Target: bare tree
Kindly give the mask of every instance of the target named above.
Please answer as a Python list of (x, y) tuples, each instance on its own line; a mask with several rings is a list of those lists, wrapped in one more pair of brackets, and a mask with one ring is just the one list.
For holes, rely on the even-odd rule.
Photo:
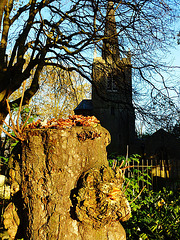
[[(76, 71), (91, 82), (92, 51), (96, 45), (97, 51), (102, 51), (103, 45), (103, 41), (107, 37), (104, 33), (106, 13), (107, 0), (72, 0), (68, 1), (52, 0), (32, 0), (20, 1), (10, 0), (8, 1), (1, 1), (0, 10), (1, 31), (0, 36), (0, 125), (7, 114), (6, 101), (11, 95), (15, 91), (20, 87), (23, 82), (31, 76), (32, 80), (30, 87), (25, 91), (24, 103), (26, 105), (39, 88), (39, 79), (44, 66), (50, 65), (58, 67), (68, 71)], [(174, 88), (167, 84), (159, 70), (166, 65), (160, 61), (162, 53), (166, 52), (167, 47), (171, 45), (172, 36), (176, 34), (173, 30), (173, 22), (176, 14), (173, 9), (178, 8), (178, 2), (175, 0), (166, 1), (154, 0), (128, 0), (119, 1), (115, 0), (114, 5), (116, 15), (117, 33), (115, 33), (119, 38), (119, 49), (121, 57), (125, 55), (130, 47), (132, 58), (132, 65), (136, 75), (134, 86), (139, 80), (145, 83), (144, 85), (153, 98), (156, 94), (166, 100), (165, 103), (172, 107), (173, 103), (170, 99), (169, 90)], [(144, 113), (144, 105), (140, 106), (135, 98), (135, 106), (139, 113)], [(161, 83), (157, 85), (156, 76), (159, 75)], [(134, 87), (134, 97), (139, 92)], [(20, 103), (18, 98), (10, 104), (16, 103)], [(30, 56), (27, 61), (26, 55)], [(141, 90), (142, 96), (145, 92)], [(111, 36), (112, 40), (116, 36)]]
[(2, 21), (3, 13), (5, 9), (6, 3), (7, 5), (7, 0), (2, 0), (0, 3), (0, 28), (1, 30), (1, 25)]

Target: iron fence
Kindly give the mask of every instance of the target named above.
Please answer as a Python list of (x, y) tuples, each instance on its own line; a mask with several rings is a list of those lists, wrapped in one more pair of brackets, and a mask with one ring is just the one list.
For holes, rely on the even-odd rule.
[[(133, 160), (132, 162), (128, 162), (128, 166), (132, 166), (126, 169), (126, 177), (130, 178), (135, 174), (137, 174), (137, 179), (139, 179), (141, 172), (147, 174), (143, 177), (146, 178), (147, 182), (146, 182), (139, 180), (138, 185), (142, 188), (145, 184), (147, 188), (151, 190), (158, 191), (162, 189), (164, 187), (168, 188), (172, 190), (176, 190), (180, 188), (180, 160), (159, 160), (155, 159), (151, 158), (153, 159), (140, 159), (139, 163)], [(152, 183), (150, 184), (146, 183), (149, 181)], [(133, 169), (137, 170), (139, 171), (133, 171), (135, 170)], [(148, 176), (150, 176), (150, 180), (149, 177)]]

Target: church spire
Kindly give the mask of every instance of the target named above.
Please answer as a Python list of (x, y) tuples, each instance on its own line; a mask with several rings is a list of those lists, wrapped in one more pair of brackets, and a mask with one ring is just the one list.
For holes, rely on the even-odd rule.
[(120, 59), (119, 54), (118, 38), (116, 26), (115, 15), (114, 5), (113, 1), (109, 0), (107, 6), (106, 18), (105, 27), (104, 38), (103, 42), (102, 57), (106, 62), (111, 62), (109, 63), (115, 62)]

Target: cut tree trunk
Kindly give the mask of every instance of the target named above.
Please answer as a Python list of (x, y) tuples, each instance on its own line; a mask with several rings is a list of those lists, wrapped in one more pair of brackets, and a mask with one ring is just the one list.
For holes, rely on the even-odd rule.
[[(22, 180), (21, 187), (25, 210), (28, 212), (28, 221), (25, 239), (32, 240), (56, 240), (122, 240), (126, 239), (125, 231), (119, 221), (118, 214), (112, 218), (110, 210), (104, 214), (101, 210), (104, 209), (104, 203), (109, 210), (107, 199), (111, 199), (110, 194), (100, 193), (100, 188), (104, 188), (104, 184), (112, 187), (115, 182), (113, 172), (108, 167), (106, 148), (110, 141), (110, 136), (107, 130), (98, 125), (97, 127), (74, 127), (65, 130), (49, 129), (44, 130), (36, 129), (25, 131), (26, 139), (22, 145)], [(107, 197), (103, 204), (101, 202), (101, 207), (98, 205), (102, 195)], [(125, 217), (130, 215), (125, 213)], [(97, 185), (99, 190), (96, 189)]]

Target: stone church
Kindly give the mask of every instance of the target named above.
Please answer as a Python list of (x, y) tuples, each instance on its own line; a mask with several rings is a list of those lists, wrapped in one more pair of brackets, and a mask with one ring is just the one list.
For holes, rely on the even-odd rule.
[(141, 155), (146, 163), (146, 165), (151, 167), (151, 174), (154, 190), (158, 190), (167, 185), (174, 189), (179, 187), (180, 167), (180, 150), (179, 152), (180, 141), (174, 136), (161, 129), (145, 139), (138, 140), (136, 137), (135, 128), (135, 111), (132, 102), (132, 74), (131, 55), (129, 51), (123, 58), (120, 55), (118, 44), (118, 40), (113, 2), (109, 0), (107, 7), (105, 30), (101, 57), (94, 57), (92, 72), (93, 81), (92, 90), (92, 99), (82, 101), (75, 110), (75, 114), (90, 115), (96, 116), (100, 121), (102, 126), (106, 128), (111, 133), (111, 143), (107, 149), (108, 153), (117, 153), (125, 156), (127, 150), (127, 146), (129, 146), (129, 153), (137, 153)]
[(126, 154), (127, 144), (130, 148), (133, 143), (135, 136), (135, 115), (132, 100), (132, 74), (131, 55), (129, 51), (124, 58), (120, 58), (120, 53), (118, 45), (118, 39), (116, 26), (114, 6), (112, 1), (109, 1), (107, 7), (106, 19), (104, 37), (102, 49), (102, 57), (94, 57), (93, 66), (93, 71), (92, 75), (93, 79), (92, 94), (92, 100), (84, 100), (79, 104), (75, 110), (75, 114), (92, 115), (96, 116), (100, 121), (102, 126), (106, 128), (111, 133), (111, 143), (108, 148), (108, 152)]

